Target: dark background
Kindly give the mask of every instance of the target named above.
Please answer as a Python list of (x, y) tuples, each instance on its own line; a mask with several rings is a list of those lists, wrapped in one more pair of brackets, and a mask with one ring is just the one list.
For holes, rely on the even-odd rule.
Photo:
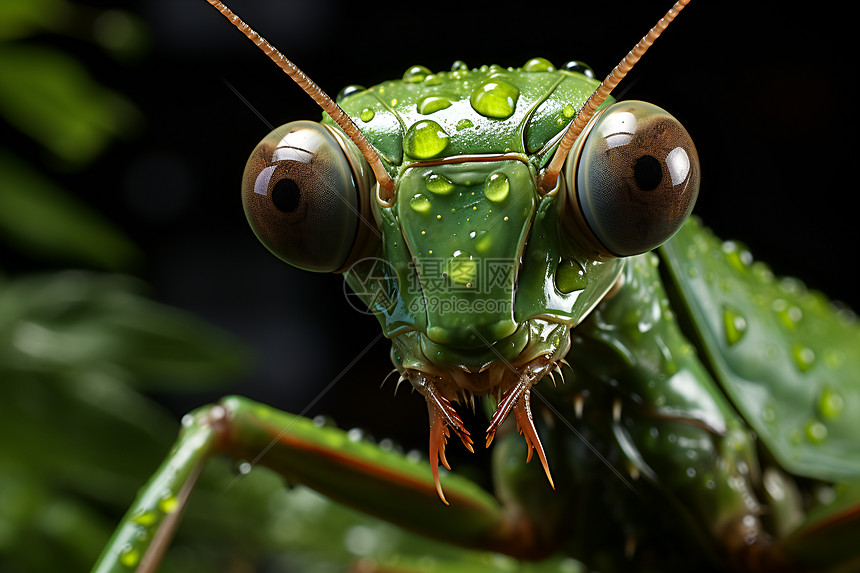
[[(379, 332), (376, 319), (356, 313), (345, 301), (341, 277), (304, 273), (279, 262), (258, 244), (245, 223), (238, 192), (245, 159), (270, 129), (228, 88), (227, 81), (272, 125), (321, 117), (316, 105), (204, 0), (153, 0), (121, 4), (141, 18), (149, 30), (149, 51), (136, 61), (119, 63), (88, 43), (68, 38), (47, 39), (80, 58), (98, 80), (133, 99), (147, 121), (87, 171), (53, 174), (61, 183), (124, 229), (142, 248), (147, 259), (132, 271), (152, 285), (154, 298), (197, 313), (234, 334), (257, 353), (258, 365), (245, 379), (206, 395), (170, 397), (177, 413), (234, 391), (298, 413), (357, 357)], [(626, 99), (644, 99), (667, 109), (685, 124), (698, 146), (704, 176), (696, 212), (722, 237), (740, 239), (780, 274), (791, 274), (858, 309), (857, 230), (853, 179), (855, 119), (846, 103), (852, 96), (854, 63), (837, 43), (842, 37), (832, 23), (847, 15), (817, 15), (800, 3), (780, 3), (778, 8), (701, 0), (692, 2), (621, 86)], [(586, 61), (602, 78), (669, 8), (669, 2), (543, 3), (517, 7), (458, 4), (385, 5), (327, 0), (310, 2), (234, 1), (231, 8), (289, 57), (332, 96), (349, 83), (369, 86), (399, 76), (414, 63), (445, 71), (457, 58), (474, 67), (484, 64), (518, 66), (540, 55), (559, 65), (572, 58)], [(366, 426), (379, 437), (392, 436), (409, 447), (426, 448), (426, 410), (422, 400), (405, 389), (392, 399), (393, 380), (381, 391), (377, 388), (391, 368), (387, 341), (378, 341), (308, 414), (331, 413), (342, 426)], [(38, 270), (41, 263), (5, 253), (7, 271)], [(51, 160), (32, 148), (34, 162), (51, 170)], [(22, 136), (17, 144), (24, 157), (32, 150)], [(19, 138), (12, 127), (3, 125), (4, 137)]]

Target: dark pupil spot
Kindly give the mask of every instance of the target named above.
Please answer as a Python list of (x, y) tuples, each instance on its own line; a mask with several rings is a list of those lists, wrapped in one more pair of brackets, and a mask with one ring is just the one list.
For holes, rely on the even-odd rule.
[(292, 212), (296, 210), (299, 204), (301, 193), (300, 188), (294, 180), (285, 178), (277, 181), (271, 192), (271, 199), (276, 208), (283, 212)]
[(657, 159), (650, 155), (644, 155), (638, 158), (634, 167), (634, 178), (638, 187), (644, 191), (650, 191), (658, 187), (663, 177), (661, 165)]

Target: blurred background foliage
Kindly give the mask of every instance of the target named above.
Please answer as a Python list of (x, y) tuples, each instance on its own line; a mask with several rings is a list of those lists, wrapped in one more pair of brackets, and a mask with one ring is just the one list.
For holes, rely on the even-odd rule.
[(247, 354), (232, 337), (187, 313), (150, 300), (144, 283), (124, 273), (140, 269), (142, 253), (125, 232), (62, 186), (62, 175), (96, 169), (105, 150), (119, 138), (135, 136), (145, 118), (131, 100), (99, 82), (83, 64), (44, 37), (91, 44), (117, 63), (146, 56), (148, 36), (138, 18), (119, 10), (104, 11), (59, 0), (5, 0), (0, 6), (0, 113), (6, 125), (0, 153), (0, 233), (4, 246), (0, 272), (0, 570), (7, 572), (88, 571), (134, 492), (168, 448), (178, 428), (175, 418), (146, 395), (156, 389), (180, 393), (241, 375), (247, 365)]
[[(5, 0), (0, 6), (0, 112), (6, 125), (0, 155), (0, 229), (5, 255), (17, 254), (28, 258), (29, 266), (14, 256), (3, 256), (14, 267), (38, 267), (37, 271), (19, 273), (3, 264), (0, 273), (0, 571), (11, 572), (88, 571), (138, 487), (166, 453), (179, 428), (175, 417), (148, 396), (156, 391), (182, 393), (218, 385), (226, 379), (240, 377), (247, 368), (247, 352), (232, 337), (188, 313), (150, 300), (145, 284), (125, 273), (140, 270), (142, 253), (127, 234), (57, 181), (70, 172), (83, 173), (97, 169), (106, 149), (121, 138), (135, 137), (146, 119), (130, 99), (97, 80), (86, 66), (44, 38), (89, 42), (117, 65), (146, 56), (148, 35), (139, 18), (118, 9), (103, 10), (58, 0)], [(223, 463), (204, 476), (200, 503), (189, 514), (188, 536), (177, 543), (163, 569), (167, 571), (250, 571), (268, 540), (270, 496), (283, 490), (280, 481), (266, 475), (243, 481), (231, 497), (212, 493), (233, 475)], [(36, 153), (18, 137), (5, 135), (12, 128), (39, 148)], [(284, 527), (279, 535), (301, 537), (302, 532)], [(23, 147), (36, 161), (24, 159), (15, 147)]]

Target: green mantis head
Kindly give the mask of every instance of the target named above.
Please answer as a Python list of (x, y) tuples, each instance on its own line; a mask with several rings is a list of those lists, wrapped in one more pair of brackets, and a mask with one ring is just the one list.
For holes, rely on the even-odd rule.
[[(457, 61), (450, 71), (434, 73), (422, 66), (413, 66), (398, 80), (348, 92), (336, 104), (299, 70), (246, 26), (239, 26), (324, 108), (323, 123), (295, 122), (276, 129), (259, 144), (246, 165), (242, 197), (251, 226), (264, 244), (286, 262), (308, 270), (345, 273), (347, 282), (379, 320), (392, 345), (394, 367), (427, 398), (437, 448), (444, 445), (443, 428), (453, 428), (469, 448), (471, 442), (449, 401), (494, 394), (502, 404), (488, 431), (489, 439), (512, 407), (522, 426), (528, 415), (528, 389), (561, 361), (570, 344), (570, 332), (607, 293), (620, 275), (625, 257), (648, 251), (670, 238), (690, 215), (698, 191), (699, 169), (695, 147), (685, 129), (664, 110), (643, 102), (612, 103), (609, 93), (685, 2), (680, 2), (631, 52), (604, 82), (598, 83), (578, 65), (557, 69), (544, 58), (530, 59), (521, 69), (488, 66), (472, 69)], [(530, 444), (539, 443), (533, 429), (525, 433)]]
[[(683, 127), (663, 110), (643, 102), (621, 102), (600, 109), (576, 140), (553, 189), (543, 189), (541, 179), (567, 126), (569, 109), (581, 107), (598, 83), (580, 73), (556, 70), (548, 64), (541, 69), (504, 69), (497, 66), (430, 74), (415, 82), (413, 66), (402, 79), (348, 94), (339, 105), (358, 122), (394, 182), (394, 196), (386, 201), (357, 148), (326, 116), (322, 124), (296, 122), (277, 129), (258, 145), (247, 165), (243, 189), (246, 212), (258, 236), (276, 255), (299, 267), (317, 271), (344, 272), (353, 289), (379, 318), (386, 335), (395, 342), (395, 366), (443, 375), (453, 370), (474, 374), (501, 360), (515, 368), (540, 356), (555, 355), (567, 349), (567, 332), (605, 295), (620, 272), (623, 257), (653, 249), (674, 233), (690, 213), (699, 183), (696, 150)], [(535, 321), (563, 327), (550, 345), (529, 333)], [(505, 85), (505, 115), (485, 105), (489, 88)], [(502, 394), (506, 388), (488, 384)]]

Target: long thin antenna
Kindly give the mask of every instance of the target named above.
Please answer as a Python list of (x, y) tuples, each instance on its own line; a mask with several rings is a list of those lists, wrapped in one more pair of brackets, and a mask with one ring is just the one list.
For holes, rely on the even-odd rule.
[(688, 4), (690, 0), (679, 0), (634, 47), (602, 82), (589, 98), (569, 126), (565, 134), (560, 141), (553, 157), (541, 177), (541, 187), (548, 192), (555, 188), (559, 174), (563, 168), (565, 160), (576, 139), (598, 108), (606, 99), (612, 91), (625, 76), (683, 8)]
[(385, 169), (381, 160), (367, 139), (344, 110), (299, 68), (218, 0), (206, 0), (215, 8), (249, 39), (256, 45), (328, 114), (355, 144), (370, 166), (380, 187), (379, 199), (388, 204), (392, 204), (395, 196), (393, 181)]

